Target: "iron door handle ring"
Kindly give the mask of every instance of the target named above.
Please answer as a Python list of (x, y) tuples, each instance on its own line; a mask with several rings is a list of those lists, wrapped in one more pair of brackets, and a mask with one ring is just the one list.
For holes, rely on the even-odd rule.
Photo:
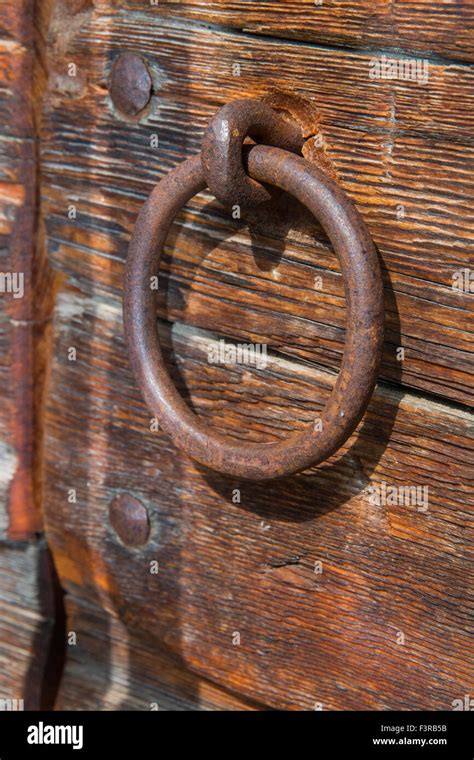
[(124, 291), (124, 317), (125, 331), (133, 372), (147, 404), (177, 448), (207, 467), (233, 477), (254, 480), (283, 477), (319, 464), (338, 450), (354, 431), (365, 411), (375, 385), (382, 352), (384, 311), (382, 278), (377, 254), (364, 221), (355, 207), (338, 185), (322, 171), (302, 157), (276, 147), (256, 145), (248, 150), (246, 171), (252, 180), (277, 187), (297, 198), (322, 224), (340, 262), (345, 289), (347, 322), (343, 357), (335, 385), (320, 415), (318, 429), (314, 425), (279, 442), (237, 444), (230, 438), (213, 430), (190, 409), (172, 382), (164, 361), (158, 337), (156, 314), (156, 291), (150, 287), (151, 278), (157, 275), (165, 241), (174, 218), (188, 201), (207, 186), (201, 154), (188, 158), (163, 178), (153, 190), (140, 212), (132, 235), (126, 265)]

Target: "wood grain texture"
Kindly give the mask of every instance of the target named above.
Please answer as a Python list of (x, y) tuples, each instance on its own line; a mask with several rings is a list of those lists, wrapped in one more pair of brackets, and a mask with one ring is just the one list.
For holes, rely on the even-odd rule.
[[(53, 701), (57, 669), (49, 667), (49, 649), (52, 639), (56, 612), (49, 555), (44, 541), (34, 537), (41, 528), (40, 500), (35, 492), (39, 459), (38, 450), (41, 407), (42, 379), (47, 355), (45, 342), (50, 305), (48, 269), (44, 249), (36, 248), (38, 170), (36, 137), (38, 113), (45, 82), (45, 75), (42, 57), (49, 2), (36, 3), (31, 0), (3, 0), (0, 9), (0, 421), (0, 572), (0, 698), (8, 701), (0, 709), (20, 708), (29, 709), (50, 708)], [(8, 277), (17, 277), (12, 291)], [(61, 661), (61, 648), (56, 654), (56, 663)]]
[(75, 644), (67, 647), (66, 667), (55, 708), (65, 710), (114, 710), (169, 711), (212, 710), (227, 711), (261, 709), (261, 707), (227, 692), (211, 682), (192, 673), (176, 658), (172, 658), (161, 648), (135, 635), (133, 630), (128, 629), (118, 617), (90, 604), (86, 600), (69, 597), (67, 601), (68, 632), (76, 634)]
[(0, 271), (24, 278), (24, 297), (15, 298), (11, 292), (1, 292), (0, 297), (0, 339), (2, 343), (2, 356), (0, 373), (1, 479), (1, 534), (17, 538), (27, 535), (38, 526), (32, 491), (32, 429), (33, 397), (30, 373), (25, 371), (32, 358), (32, 330), (28, 323), (32, 316), (31, 281), (32, 246), (34, 218), (34, 160), (32, 104), (32, 72), (33, 68), (32, 45), (32, 1), (18, 4), (7, 3), (0, 9), (0, 124)]
[[(44, 47), (43, 33), (47, 22), (49, 2), (44, 2), (35, 19), (33, 0), (8, 1), (2, 3), (0, 11), (0, 267), (2, 277), (0, 297), (0, 340), (2, 347), (0, 367), (0, 535), (15, 539), (31, 538), (41, 527), (40, 504), (34, 493), (37, 464), (34, 441), (37, 436), (44, 358), (35, 349), (35, 345), (43, 345), (50, 309), (48, 268), (37, 225), (38, 164), (36, 139), (38, 114), (45, 82), (42, 54)], [(4, 277), (17, 277), (13, 292)]]
[[(50, 567), (47, 548), (43, 541), (33, 542), (0, 543), (0, 700), (23, 700), (23, 710), (34, 710), (51, 707), (49, 685), (44, 683), (54, 620), (54, 601), (50, 593)], [(58, 652), (55, 659), (60, 659)], [(51, 671), (48, 677), (52, 679)]]
[[(472, 501), (473, 417), (467, 413), (380, 384), (362, 424), (343, 450), (321, 467), (288, 479), (267, 483), (234, 482), (196, 466), (176, 452), (162, 432), (150, 432), (150, 418), (129, 371), (122, 332), (120, 299), (67, 287), (58, 294), (54, 327), (55, 351), (46, 421), (46, 519), (48, 536), (66, 593), (113, 614), (144, 649), (165, 648), (193, 673), (267, 706), (291, 709), (397, 709), (451, 709), (452, 701), (471, 691), (473, 674), (468, 641), (473, 609), (468, 577)], [(335, 379), (329, 372), (271, 356), (264, 371), (248, 366), (225, 367), (207, 363), (208, 350), (219, 336), (187, 326), (160, 324), (171, 372), (189, 403), (219, 429), (240, 440), (275, 440), (314, 421)], [(150, 510), (151, 538), (145, 548), (129, 549), (119, 542), (108, 521), (108, 504), (121, 491), (134, 495)], [(374, 494), (383, 484), (427, 488), (428, 501), (376, 503)], [(149, 659), (150, 680), (160, 667)], [(76, 348), (76, 361), (68, 360), (69, 347)], [(158, 562), (158, 574), (151, 573), (152, 562)]]
[[(471, 2), (416, 0), (324, 0), (320, 3), (313, 0), (279, 0), (268, 2), (260, 0), (256, 2), (223, 0), (158, 0), (159, 12), (175, 17), (186, 17), (246, 30), (255, 33), (332, 45), (374, 49), (392, 47), (400, 54), (404, 51), (422, 55), (439, 55), (462, 60), (473, 60), (472, 35), (474, 31), (474, 8)], [(143, 0), (118, 0), (122, 7), (137, 11), (143, 8)], [(101, 2), (107, 8), (109, 2)]]
[[(473, 403), (472, 292), (452, 289), (457, 273), (472, 266), (474, 233), (472, 220), (474, 151), (472, 142), (474, 79), (470, 66), (430, 62), (428, 84), (369, 79), (370, 54), (288, 43), (161, 17), (159, 9), (136, 12), (102, 3), (53, 23), (50, 50), (50, 86), (46, 103), (43, 140), (43, 197), (51, 263), (88, 293), (119, 294), (122, 286), (123, 262), (133, 224), (143, 200), (160, 176), (189, 154), (198, 151), (204, 124), (219, 106), (237, 97), (271, 95), (299, 118), (307, 134), (306, 157), (327, 166), (359, 208), (378, 247), (384, 271), (387, 313), (386, 349), (381, 375), (384, 379), (463, 404)], [(194, 200), (178, 221), (164, 260), (160, 316), (238, 338), (268, 342), (278, 353), (333, 370), (340, 364), (344, 335), (344, 296), (337, 262), (321, 229), (288, 199), (272, 210), (259, 210), (236, 222), (205, 193)], [(127, 49), (141, 52), (150, 64), (155, 88), (150, 108), (139, 124), (124, 121), (114, 112), (107, 94), (107, 76), (115, 56)], [(76, 77), (68, 77), (67, 65), (77, 65)], [(232, 76), (234, 63), (241, 63), (241, 76)], [(397, 360), (399, 347), (405, 349), (404, 361)], [(322, 148), (318, 148), (314, 136), (322, 135)], [(159, 138), (159, 148), (151, 147), (153, 136)]]
[[(50, 261), (57, 271), (54, 340), (45, 426), (45, 497), (47, 534), (68, 599), (68, 627), (78, 633), (78, 646), (68, 648), (66, 671), (58, 704), (67, 708), (147, 709), (154, 700), (166, 709), (266, 707), (289, 709), (451, 709), (453, 701), (473, 691), (468, 643), (473, 609), (467, 574), (472, 501), (473, 417), (460, 404), (472, 404), (472, 293), (452, 290), (454, 273), (472, 265), (472, 126), (473, 76), (471, 66), (430, 59), (428, 82), (373, 80), (368, 76), (374, 53), (276, 41), (233, 30), (189, 20), (190, 2), (177, 9), (80, 0), (55, 3), (49, 39), (49, 84), (43, 128), (43, 210)], [(307, 138), (304, 154), (334, 175), (359, 207), (381, 252), (388, 305), (387, 350), (380, 384), (359, 430), (339, 453), (320, 468), (274, 483), (250, 484), (219, 477), (182, 457), (161, 432), (150, 432), (150, 418), (129, 371), (122, 334), (121, 303), (123, 264), (132, 226), (145, 196), (163, 173), (198, 148), (203, 126), (218, 106), (236, 97), (268, 95), (299, 118)], [(339, 269), (321, 229), (287, 199), (236, 222), (204, 193), (179, 218), (168, 243), (160, 285), (159, 324), (173, 377), (193, 408), (238, 441), (276, 440), (316, 420), (339, 366), (344, 334), (344, 296)], [(155, 82), (151, 104), (140, 120), (125, 122), (110, 104), (106, 82), (114, 59), (125, 49), (144, 54)], [(142, 549), (126, 548), (114, 533), (107, 514), (111, 500), (124, 491), (141, 500), (150, 513), (151, 538)], [(206, 355), (222, 336), (269, 343), (270, 357), (267, 368), (211, 366)], [(376, 503), (377, 489), (398, 488), (391, 500)], [(443, 404), (421, 395), (420, 390), (444, 398)], [(396, 362), (396, 349), (405, 347), (405, 361)], [(364, 3), (352, 15), (360, 24)], [(426, 23), (417, 38), (427, 44)], [(270, 28), (272, 4), (264, 4)]]

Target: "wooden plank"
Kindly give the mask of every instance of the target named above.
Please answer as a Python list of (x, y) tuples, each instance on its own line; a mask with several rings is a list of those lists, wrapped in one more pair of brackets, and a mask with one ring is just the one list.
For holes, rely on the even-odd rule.
[(177, 658), (173, 659), (163, 651), (136, 636), (133, 629), (126, 626), (117, 615), (107, 613), (82, 599), (67, 598), (67, 622), (69, 634), (75, 634), (74, 644), (67, 647), (67, 658), (61, 686), (55, 708), (63, 710), (123, 710), (160, 711), (177, 710), (181, 711), (198, 710), (256, 710), (256, 705), (231, 694), (187, 670)]
[[(384, 271), (387, 309), (387, 342), (381, 378), (462, 403), (473, 405), (472, 291), (453, 288), (461, 271), (472, 270), (474, 155), (470, 103), (474, 100), (473, 71), (467, 66), (431, 63), (428, 85), (369, 79), (370, 55), (267, 40), (162, 18), (158, 9), (135, 12), (101, 6), (84, 10), (67, 39), (59, 31), (51, 45), (50, 84), (45, 113), (43, 198), (51, 264), (89, 292), (120, 293), (124, 260), (133, 224), (144, 198), (160, 175), (198, 149), (203, 127), (217, 107), (237, 97), (269, 94), (274, 103), (283, 104), (301, 120), (308, 138), (304, 151), (309, 160), (330, 165), (337, 179), (362, 212), (380, 252)], [(344, 335), (344, 296), (338, 265), (320, 228), (287, 200), (271, 212), (258, 209), (238, 222), (203, 193), (179, 219), (165, 258), (160, 316), (232, 336), (268, 342), (274, 350), (335, 371), (340, 364)], [(139, 124), (123, 121), (114, 113), (107, 95), (107, 79), (113, 59), (126, 48), (141, 52), (149, 62), (156, 86), (150, 110)], [(76, 77), (67, 77), (66, 61), (77, 65)], [(234, 62), (241, 62), (241, 77), (231, 74)], [(318, 148), (313, 135), (322, 135), (323, 148)], [(151, 148), (153, 135), (159, 137), (159, 149)]]
[(0, 28), (0, 86), (2, 94), (0, 112), (0, 252), (2, 274), (15, 278), (15, 293), (2, 289), (0, 300), (0, 339), (2, 343), (0, 410), (1, 433), (0, 450), (1, 489), (0, 494), (0, 535), (22, 538), (39, 527), (32, 492), (32, 454), (31, 441), (33, 398), (30, 373), (25, 371), (27, 365), (31, 366), (32, 352), (31, 328), (26, 324), (31, 317), (31, 266), (34, 202), (34, 159), (32, 141), (32, 52), (27, 47), (32, 38), (31, 2), (23, 2), (16, 9), (10, 4), (2, 6)]
[(34, 449), (34, 439), (39, 430), (43, 373), (46, 353), (40, 354), (35, 351), (35, 344), (44, 345), (50, 311), (49, 278), (44, 251), (39, 245), (35, 256), (37, 190), (36, 121), (45, 79), (41, 58), (43, 40), (41, 36), (47, 20), (49, 2), (43, 2), (34, 27), (34, 1), (30, 0), (6, 1), (0, 10), (0, 268), (2, 276), (0, 298), (0, 340), (2, 347), (0, 372), (0, 535), (13, 539), (27, 539), (41, 529), (40, 504), (34, 493), (34, 484), (38, 485), (38, 461)]
[[(332, 45), (340, 45), (358, 48), (395, 48), (398, 55), (402, 50), (421, 55), (440, 55), (459, 60), (473, 60), (472, 34), (474, 29), (474, 9), (471, 2), (411, 0), (360, 0), (356, 3), (346, 0), (276, 0), (272, 2), (257, 2), (221, 0), (158, 0), (156, 9), (173, 17), (184, 17), (237, 28), (260, 34)], [(122, 0), (121, 6), (131, 10), (142, 10), (142, 0)], [(110, 8), (111, 0), (102, 0), (103, 9)]]
[[(49, 538), (65, 592), (109, 611), (150, 648), (158, 644), (173, 653), (187, 669), (232, 691), (272, 707), (293, 709), (401, 709), (451, 709), (453, 700), (469, 692), (473, 673), (467, 638), (473, 609), (467, 571), (473, 495), (473, 416), (465, 411), (380, 385), (356, 434), (340, 452), (319, 468), (277, 482), (251, 483), (233, 481), (203, 469), (177, 453), (164, 434), (150, 431), (150, 418), (129, 371), (122, 332), (120, 299), (67, 287), (58, 294), (55, 321), (55, 352), (46, 422), (46, 499)], [(208, 352), (219, 336), (180, 325), (161, 324), (170, 370), (194, 409), (237, 440), (276, 440), (314, 421), (333, 383), (334, 374), (270, 355), (266, 369), (245, 366), (227, 367), (208, 363)], [(108, 520), (111, 499), (123, 491), (139, 498), (149, 511), (152, 535), (144, 548), (130, 550), (119, 541)], [(76, 348), (76, 360), (70, 360), (69, 348)], [(158, 573), (151, 572), (153, 562), (158, 562)]]
[[(28, 710), (51, 709), (56, 686), (55, 669), (48, 668), (47, 677), (45, 673), (48, 664), (54, 625), (55, 602), (50, 594), (51, 584), (51, 569), (48, 551), (43, 540), (35, 542), (0, 543), (0, 700), (7, 700), (0, 709), (23, 709)], [(54, 654), (57, 665), (61, 662), (63, 649), (57, 648)]]
[[(40, 431), (43, 378), (46, 362), (51, 279), (36, 222), (37, 200), (37, 161), (36, 124), (45, 80), (42, 53), (50, 2), (38, 4), (29, 0), (3, 0), (0, 9), (0, 271), (2, 276), (0, 294), (0, 540), (0, 697), (3, 709), (50, 709), (53, 704), (63, 645), (61, 640), (55, 652), (55, 664), (49, 660), (50, 646), (55, 640), (56, 602), (54, 598), (54, 574), (46, 544), (35, 535), (41, 530), (39, 456)], [(35, 238), (40, 239), (35, 256)]]

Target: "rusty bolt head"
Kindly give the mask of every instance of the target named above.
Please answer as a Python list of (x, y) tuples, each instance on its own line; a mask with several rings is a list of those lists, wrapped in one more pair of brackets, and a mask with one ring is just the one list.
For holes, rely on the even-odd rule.
[(109, 513), (110, 521), (118, 536), (124, 544), (135, 547), (145, 544), (149, 538), (150, 528), (148, 513), (145, 507), (139, 500), (128, 494), (124, 493), (114, 498), (109, 507)]
[(108, 85), (111, 98), (114, 105), (120, 112), (128, 116), (135, 116), (144, 109), (150, 99), (152, 91), (152, 80), (144, 59), (138, 54), (127, 51), (119, 56), (115, 61), (110, 74)]

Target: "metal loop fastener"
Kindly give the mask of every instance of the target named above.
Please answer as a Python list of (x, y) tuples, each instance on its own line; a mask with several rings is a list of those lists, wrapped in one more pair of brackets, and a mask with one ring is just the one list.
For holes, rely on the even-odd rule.
[(231, 476), (256, 480), (285, 476), (318, 464), (336, 452), (352, 433), (363, 415), (375, 385), (383, 344), (383, 294), (381, 274), (377, 255), (364, 221), (352, 203), (332, 179), (301, 157), (274, 147), (255, 145), (248, 150), (247, 167), (252, 180), (275, 186), (295, 196), (322, 224), (339, 259), (345, 288), (347, 320), (344, 352), (339, 373), (332, 392), (320, 414), (318, 423), (280, 442), (235, 444), (235, 440), (212, 430), (204, 420), (195, 415), (177, 391), (168, 373), (159, 342), (156, 319), (156, 291), (150, 287), (151, 278), (157, 274), (165, 241), (174, 217), (191, 198), (207, 186), (200, 155), (189, 158), (168, 174), (153, 190), (140, 213), (132, 235), (126, 266), (124, 296), (124, 319), (126, 336), (133, 370), (148, 406), (177, 447), (202, 464)]
[(254, 99), (242, 99), (231, 102), (220, 109), (209, 122), (202, 141), (202, 161), (205, 180), (212, 194), (225, 205), (253, 206), (269, 200), (271, 196), (266, 188), (248, 175), (244, 168), (242, 154), (243, 144), (246, 137), (252, 138), (258, 143), (280, 148), (297, 154), (301, 152), (304, 142), (302, 130), (295, 121), (287, 119), (264, 102)]

